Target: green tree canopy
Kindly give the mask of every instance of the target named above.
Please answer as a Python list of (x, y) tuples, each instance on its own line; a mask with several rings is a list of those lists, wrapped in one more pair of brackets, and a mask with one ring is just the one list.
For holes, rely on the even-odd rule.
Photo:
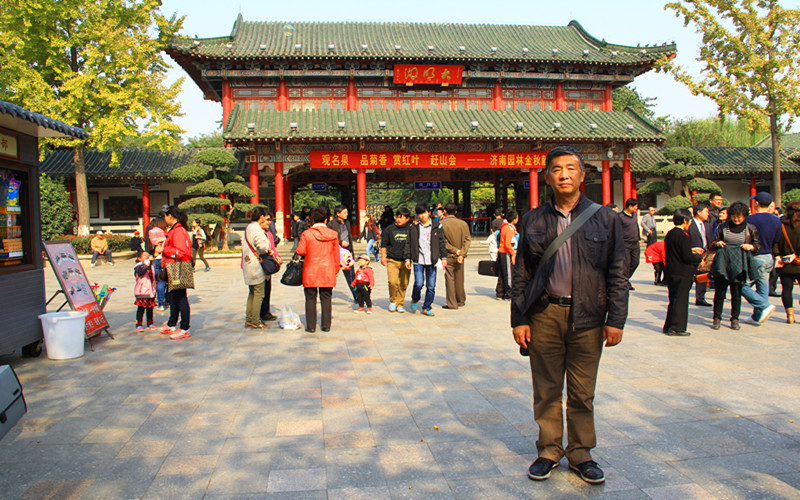
[(74, 147), (76, 190), (78, 209), (78, 235), (89, 235), (89, 210), (85, 171), (84, 153), (87, 148), (112, 151), (112, 165), (118, 162), (117, 148), (128, 138), (142, 134), (150, 139), (145, 146), (161, 149), (175, 149), (181, 130), (172, 120), (179, 115), (178, 95), (182, 79), (171, 85), (165, 83), (168, 66), (160, 52), (180, 28), (183, 18), (167, 18), (159, 13), (160, 0), (75, 0), (53, 1), (5, 0), (0, 5), (0, 98), (85, 129), (89, 134), (88, 140), (62, 139), (53, 143)]
[(40, 199), (41, 209), (40, 213), (41, 227), (41, 239), (46, 240), (55, 239), (67, 233), (72, 229), (73, 223), (73, 207), (70, 201), (68, 192), (62, 181), (53, 179), (45, 174), (40, 174)]
[(192, 148), (220, 148), (224, 147), (224, 142), (221, 130), (218, 130), (208, 134), (200, 134), (199, 136), (187, 138), (185, 147)]
[(667, 147), (681, 146), (688, 147), (751, 147), (758, 141), (768, 134), (768, 129), (758, 122), (752, 123), (732, 117), (712, 117), (697, 119), (675, 119), (667, 122), (665, 126), (666, 142)]
[(706, 96), (714, 100), (722, 115), (732, 114), (749, 123), (768, 124), (773, 145), (773, 195), (778, 203), (781, 198), (780, 135), (800, 112), (800, 65), (796, 64), (800, 56), (800, 10), (782, 8), (778, 0), (686, 0), (668, 3), (664, 8), (675, 11), (676, 17), (683, 18), (685, 26), (692, 24), (703, 37), (698, 60), (703, 66), (698, 77), (690, 75), (685, 69), (666, 59), (659, 62), (660, 68), (670, 71), (677, 80), (684, 83), (693, 94)]

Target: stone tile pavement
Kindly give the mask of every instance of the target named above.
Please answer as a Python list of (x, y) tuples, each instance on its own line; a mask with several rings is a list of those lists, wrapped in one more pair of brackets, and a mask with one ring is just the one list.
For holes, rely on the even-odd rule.
[[(780, 310), (762, 327), (744, 325), (741, 331), (709, 329), (710, 310), (690, 306), (690, 338), (666, 337), (660, 333), (666, 307), (666, 289), (652, 285), (650, 265), (642, 263), (634, 279), (630, 316), (622, 345), (604, 351), (596, 399), (598, 445), (593, 455), (608, 474), (605, 486), (586, 486), (562, 463), (547, 482), (528, 481), (525, 470), (536, 455), (529, 364), (518, 354), (508, 326), (508, 303), (494, 300), (494, 279), (476, 275), (478, 248), (468, 262), (468, 306), (456, 311), (443, 310), (444, 282), (440, 272), (434, 318), (389, 312), (385, 270), (376, 265), (375, 315), (354, 315), (342, 278), (334, 294), (334, 318), (331, 333), (243, 329), (246, 292), (238, 267), (220, 267), (196, 275), (197, 289), (191, 292), (192, 338), (174, 342), (157, 333), (135, 333), (131, 261), (87, 270), (90, 279), (119, 286), (105, 310), (117, 340), (103, 338), (82, 358), (66, 361), (8, 358), (22, 380), (30, 410), (24, 418), (0, 443), (0, 498), (298, 498), (361, 499), (406, 498), (800, 498), (800, 325), (785, 325)], [(303, 291), (273, 283), (273, 313), (286, 304), (303, 316)], [(46, 272), (48, 292), (57, 286), (50, 270)]]

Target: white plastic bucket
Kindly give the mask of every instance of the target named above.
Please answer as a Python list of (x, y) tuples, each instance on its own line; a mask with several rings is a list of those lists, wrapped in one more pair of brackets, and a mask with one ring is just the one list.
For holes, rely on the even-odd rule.
[(38, 316), (42, 323), (47, 357), (56, 360), (77, 358), (84, 355), (85, 333), (85, 319), (88, 313), (84, 311), (67, 311), (42, 314)]

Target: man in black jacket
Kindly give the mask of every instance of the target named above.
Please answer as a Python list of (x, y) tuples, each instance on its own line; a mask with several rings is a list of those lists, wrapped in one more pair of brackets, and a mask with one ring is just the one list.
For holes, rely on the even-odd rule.
[[(353, 250), (353, 246), (348, 223), (348, 209), (343, 205), (339, 205), (334, 208), (334, 217), (328, 222), (327, 227), (337, 232), (339, 240), (339, 246), (350, 252), (354, 261), (355, 257)], [(355, 289), (352, 285), (355, 278), (355, 272), (353, 267), (342, 269), (348, 287), (352, 294), (354, 302), (357, 303), (357, 299)]]
[[(591, 456), (590, 450), (596, 446), (593, 401), (603, 340), (608, 348), (621, 342), (628, 309), (628, 285), (621, 223), (616, 213), (602, 206), (545, 262), (539, 262), (546, 248), (580, 214), (593, 207), (593, 202), (581, 194), (580, 186), (585, 177), (583, 160), (573, 148), (557, 147), (549, 151), (546, 159), (545, 180), (554, 193), (550, 201), (524, 215), (519, 228), (519, 242), (512, 284), (511, 322), (515, 342), (523, 349), (529, 349), (534, 391), (534, 415), (539, 428), (537, 445), (538, 457), (529, 468), (528, 475), (533, 480), (547, 479), (562, 457), (566, 456), (572, 469), (586, 482), (596, 485), (605, 481), (603, 472)], [(563, 447), (562, 395), (565, 377), (567, 381), (567, 448)]]
[(639, 229), (638, 226), (638, 201), (634, 198), (629, 198), (625, 203), (623, 211), (619, 213), (619, 217), (622, 224), (622, 234), (625, 250), (627, 254), (627, 277), (629, 281), (629, 289), (633, 290), (630, 280), (638, 266), (640, 262)]
[[(687, 231), (694, 225), (692, 216), (688, 209), (677, 209), (673, 216), (673, 223), (675, 227), (669, 231), (664, 240), (665, 248), (665, 272), (668, 289), (669, 303), (663, 331), (667, 336), (690, 336), (687, 330), (689, 293), (691, 289), (693, 279), (702, 256), (704, 249), (695, 245)], [(704, 210), (708, 210), (707, 205)]]
[(416, 312), (421, 295), (422, 286), (426, 287), (425, 297), (422, 308), (422, 315), (433, 316), (432, 306), (435, 295), (435, 289), (437, 272), (436, 264), (441, 259), (443, 268), (446, 268), (446, 261), (442, 258), (447, 256), (445, 239), (442, 227), (439, 223), (434, 224), (431, 219), (428, 204), (423, 202), (416, 205), (415, 211), (419, 220), (418, 224), (412, 224), (409, 228), (405, 260), (409, 269), (413, 263), (414, 281), (411, 308), (412, 312)]
[(387, 279), (389, 288), (390, 302), (389, 308), (390, 312), (405, 313), (404, 300), (410, 276), (411, 262), (406, 251), (408, 243), (410, 212), (407, 207), (399, 207), (395, 217), (395, 223), (391, 224), (384, 229), (381, 235), (381, 264), (387, 268)]
[[(712, 225), (708, 222), (709, 216), (709, 209), (708, 205), (702, 204), (698, 204), (693, 207), (694, 215), (690, 222), (688, 229), (692, 248), (700, 248), (707, 251), (709, 245), (715, 240)], [(705, 296), (707, 289), (707, 283), (702, 283), (698, 282), (695, 287), (695, 304), (699, 306), (711, 307), (710, 303), (706, 301)]]

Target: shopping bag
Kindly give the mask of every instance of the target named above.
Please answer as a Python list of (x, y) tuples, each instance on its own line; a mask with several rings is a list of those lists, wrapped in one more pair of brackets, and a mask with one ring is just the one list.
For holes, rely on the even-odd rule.
[(293, 330), (300, 329), (302, 325), (298, 314), (293, 311), (289, 305), (285, 305), (281, 314), (279, 317), (279, 324), (282, 329)]
[(194, 276), (191, 262), (172, 262), (166, 264), (167, 274), (168, 279), (167, 283), (169, 292), (180, 289), (194, 288)]
[(302, 280), (304, 257), (296, 254), (292, 258), (286, 266), (286, 269), (280, 281), (283, 284), (289, 286), (302, 286)]

